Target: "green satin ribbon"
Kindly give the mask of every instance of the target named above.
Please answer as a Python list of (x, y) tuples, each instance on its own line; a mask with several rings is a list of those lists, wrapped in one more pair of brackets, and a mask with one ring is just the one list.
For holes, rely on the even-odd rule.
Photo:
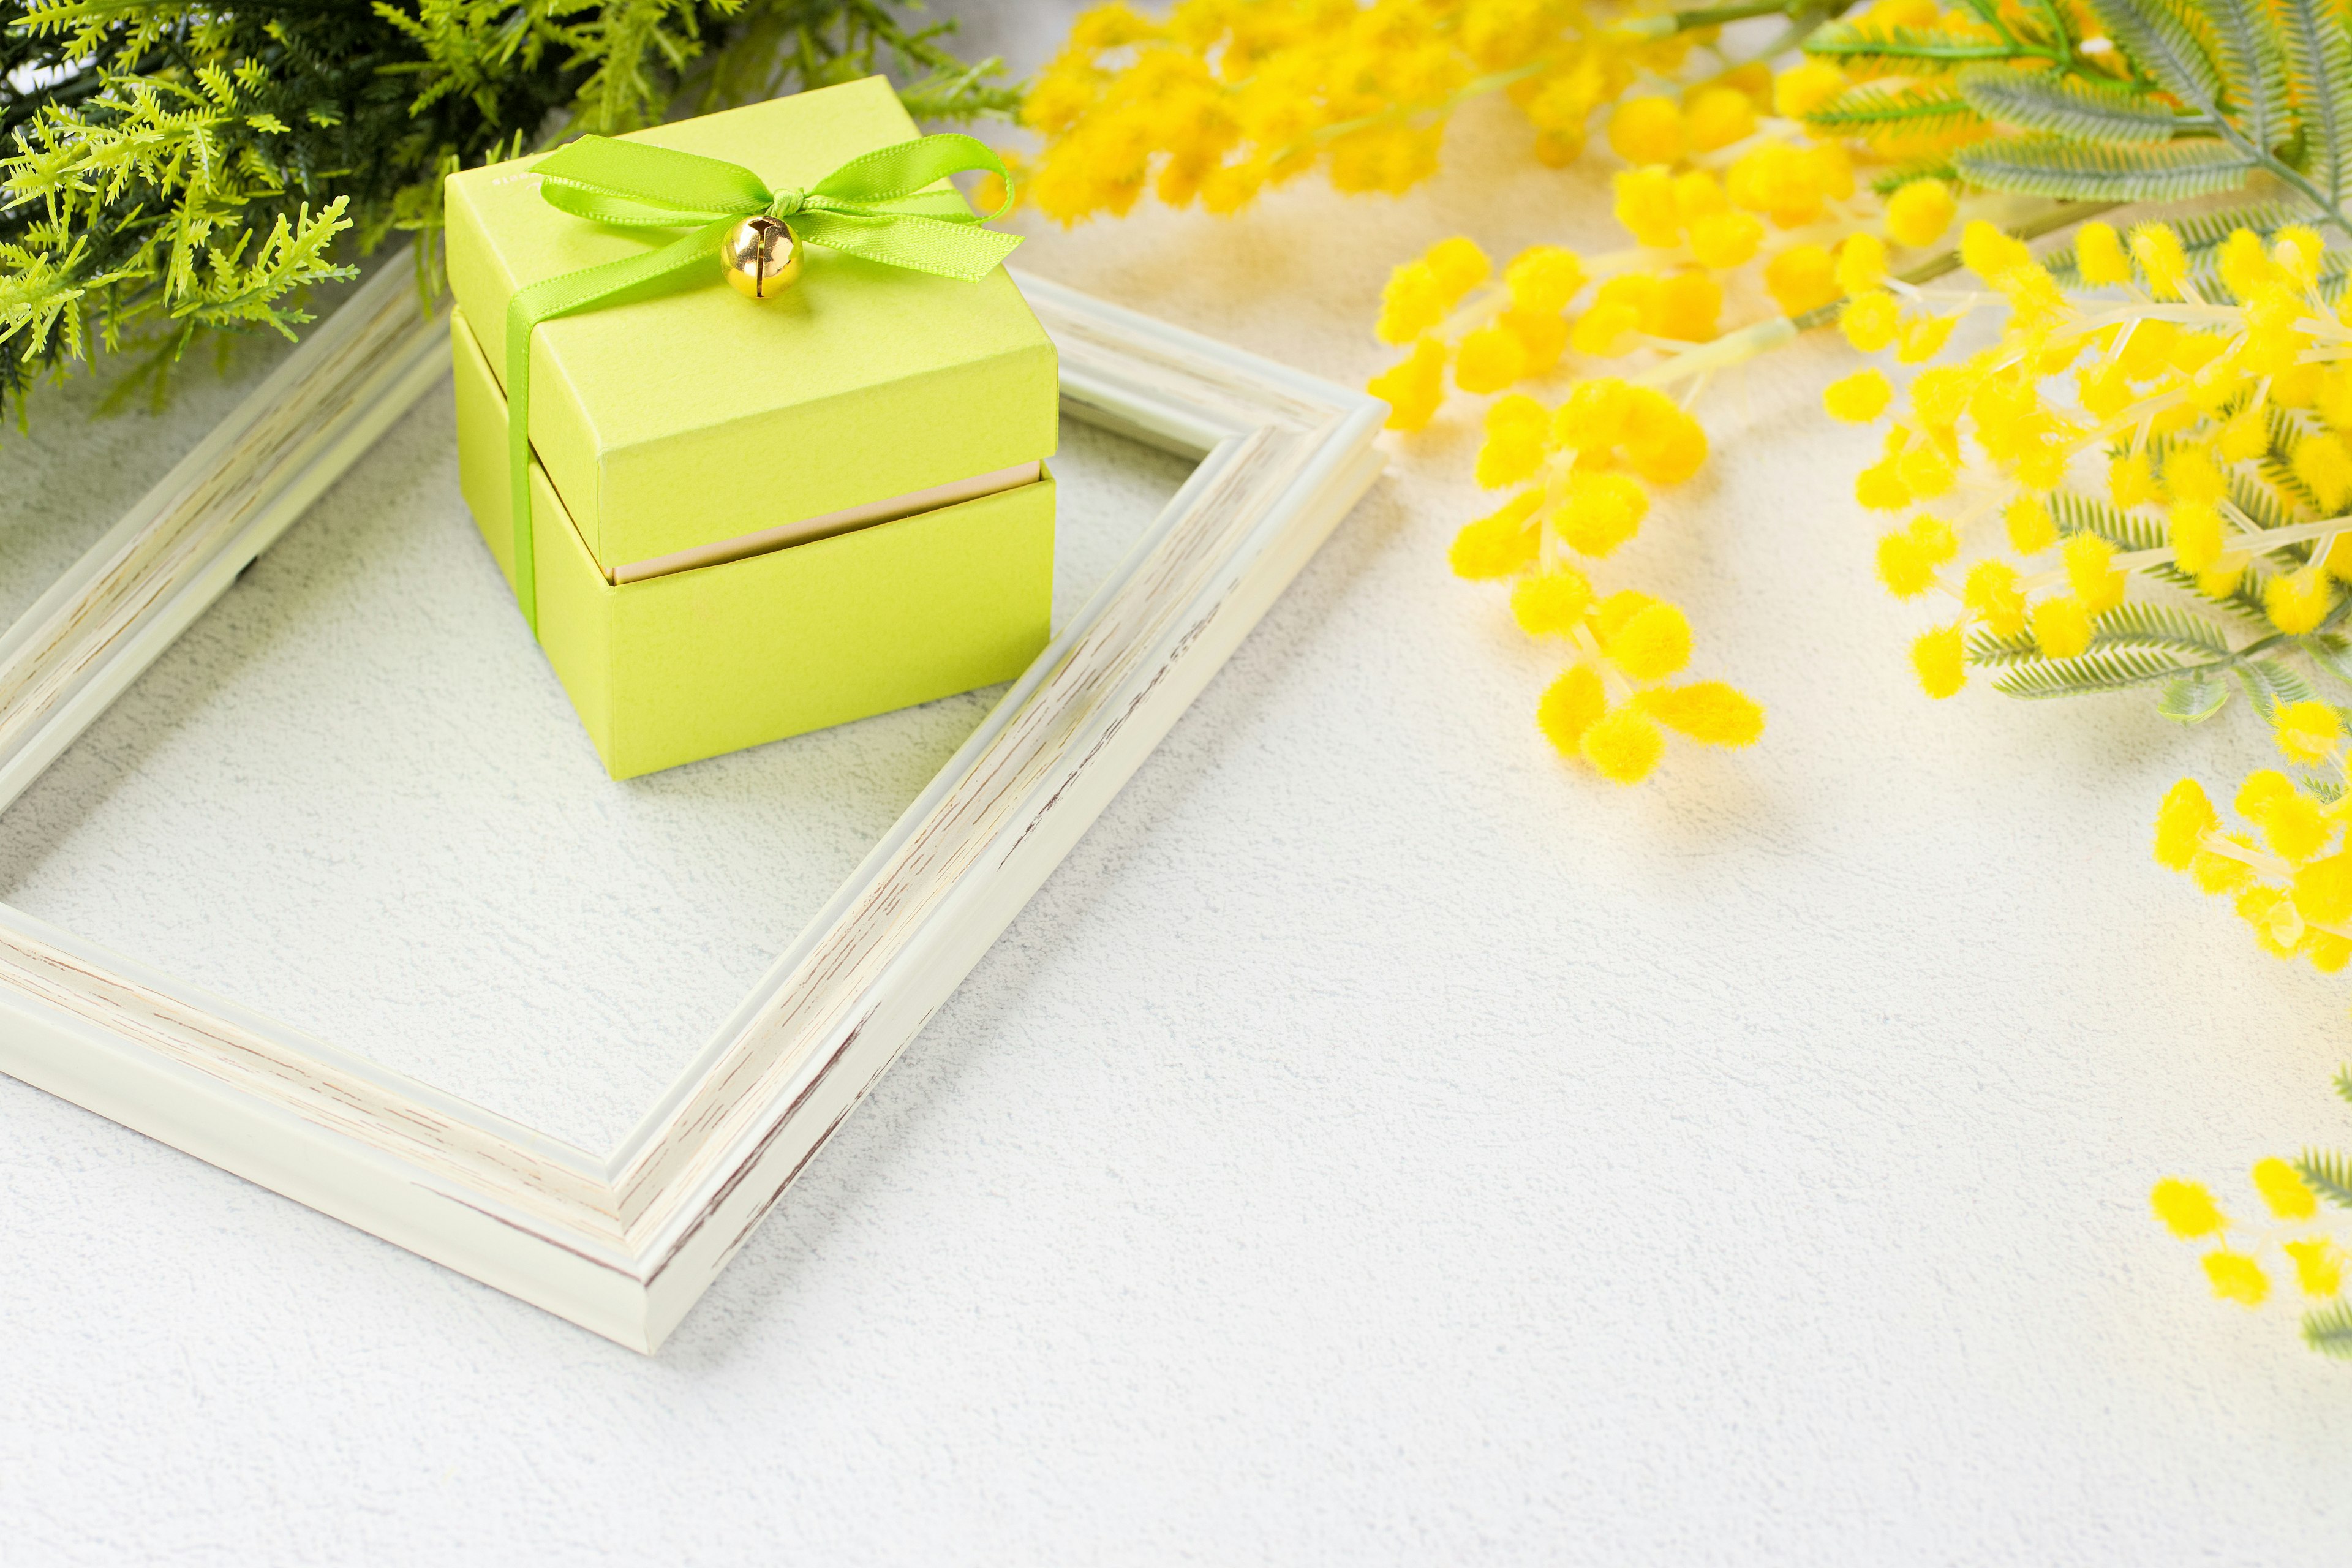
[[(516, 596), (527, 623), (537, 632), (535, 568), (530, 486), (529, 394), (530, 335), (541, 321), (576, 312), (694, 264), (711, 264), (727, 232), (746, 217), (763, 215), (784, 222), (803, 241), (905, 269), (965, 280), (983, 279), (1021, 240), (977, 226), (1002, 215), (1012, 200), (1009, 174), (993, 152), (971, 137), (949, 132), (890, 145), (850, 161), (810, 186), (772, 193), (751, 171), (725, 162), (636, 142), (583, 135), (537, 163), (542, 198), (568, 214), (609, 226), (691, 229), (664, 247), (531, 284), (514, 294), (506, 314), (507, 396)], [(992, 173), (1004, 182), (1005, 201), (985, 217), (973, 216), (951, 192), (919, 194), (950, 174), (969, 170)]]

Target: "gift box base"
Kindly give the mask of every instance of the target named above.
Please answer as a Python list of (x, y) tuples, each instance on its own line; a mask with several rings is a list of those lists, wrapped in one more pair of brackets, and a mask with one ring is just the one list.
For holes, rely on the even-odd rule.
[[(1046, 645), (1050, 629), (1055, 489), (1052, 478), (925, 513), (743, 559), (619, 584), (606, 581), (537, 462), (530, 474), (541, 643), (609, 773), (618, 780), (1015, 679)], [(462, 314), (452, 324), (461, 491), (510, 587), (513, 573), (505, 399)]]

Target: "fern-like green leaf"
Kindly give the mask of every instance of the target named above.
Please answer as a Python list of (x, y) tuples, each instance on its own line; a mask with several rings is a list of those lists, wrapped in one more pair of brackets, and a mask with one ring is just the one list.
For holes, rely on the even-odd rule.
[(1998, 692), (2021, 699), (2038, 700), (2121, 690), (2178, 677), (2184, 668), (2181, 658), (2155, 649), (2126, 649), (2091, 653), (2071, 659), (2042, 662), (2015, 668), (1992, 683)]
[(2337, 1301), (2306, 1314), (2303, 1321), (2302, 1330), (2305, 1342), (2310, 1349), (2336, 1359), (2352, 1359), (2352, 1302)]
[(2292, 457), (2295, 448), (2309, 434), (2292, 414), (2273, 402), (2266, 405), (2265, 412), (2270, 446), (2257, 463), (2261, 481), (2281, 503), (2280, 510), (2294, 512), (2295, 521), (2328, 516), (2316, 496), (2294, 470)]
[(1943, 85), (1891, 87), (1873, 82), (1848, 89), (1805, 118), (1807, 127), (1820, 134), (1879, 140), (1895, 136), (1953, 131), (1979, 123), (1979, 116), (1969, 103)]
[(2005, 67), (1973, 67), (1960, 73), (1956, 83), (1959, 95), (1982, 118), (2023, 132), (2043, 133), (2082, 142), (2129, 144), (2162, 142), (2210, 123), (2202, 117), (2184, 117), (2165, 105), (2122, 87), (2095, 86), (2080, 79), (2047, 73), (2028, 74)]
[[(2257, 476), (2234, 469), (2230, 476), (2230, 497), (2231, 503), (2260, 529), (2267, 531), (2286, 527), (2294, 520), (2292, 503)], [(2278, 438), (2274, 433), (2273, 446)]]
[[(2125, 511), (2075, 491), (2055, 491), (2049, 500), (2051, 520), (2063, 536), (2094, 532), (2119, 550), (2160, 550), (2168, 542), (2163, 519)], [(2261, 587), (2251, 576), (2240, 576), (2236, 585), (2221, 599), (2207, 598), (2193, 575), (2168, 562), (2144, 569), (2149, 577), (2200, 598), (2201, 605), (2224, 611), (2262, 630), (2270, 630), (2270, 613), (2263, 605)], [(2249, 479), (2239, 483), (2251, 494), (2262, 494)]]
[(2075, 18), (2065, 0), (2033, 0), (2032, 16), (2039, 22), (2038, 31), (2042, 35), (2037, 41), (2053, 47), (2059, 58), (2073, 58), (2076, 54), (2080, 40)]
[(1968, 663), (1978, 668), (2004, 668), (2036, 661), (2042, 658), (2039, 644), (2029, 631), (2003, 637), (1979, 627), (1969, 633), (1965, 646)]
[(2352, 643), (2338, 634), (2320, 633), (2296, 638), (2297, 645), (2311, 660), (2315, 668), (2347, 686), (2352, 686)]
[(1948, 73), (1970, 64), (2016, 58), (2020, 50), (2005, 42), (1960, 37), (1941, 30), (1876, 26), (1838, 23), (1821, 27), (1805, 40), (1806, 53), (1853, 67), (1886, 68), (1920, 78)]
[(2206, 721), (2224, 710), (2231, 691), (2231, 684), (2217, 671), (2200, 671), (2168, 682), (2160, 695), (2157, 706), (2159, 715), (2179, 723), (2192, 724)]
[(2137, 67), (2151, 74), (2158, 85), (2194, 110), (2215, 110), (2221, 96), (2221, 78), (2209, 48), (2208, 27), (2200, 13), (2183, 4), (2168, 4), (2164, 0), (2089, 0), (2090, 7), (2109, 36)]
[(2333, 1086), (2338, 1097), (2352, 1104), (2352, 1067), (2340, 1067), (2333, 1081)]
[(2167, 526), (2161, 520), (2120, 510), (2108, 502), (2072, 491), (2056, 491), (2048, 496), (2048, 504), (2054, 526), (2063, 538), (2084, 531), (2095, 533), (2125, 552), (2161, 548), (2168, 542)]
[[(2339, 780), (2326, 778), (2313, 774), (2305, 773), (2297, 776), (2296, 786), (2324, 805), (2332, 805), (2343, 799), (2346, 793), (2346, 785)], [(2339, 718), (2344, 717), (2344, 710), (2338, 708)]]
[(2143, 647), (2169, 648), (2206, 657), (2226, 656), (2231, 651), (2224, 629), (2199, 611), (2166, 604), (2140, 601), (2122, 605), (2098, 617), (2092, 647)]
[(2338, 1207), (2352, 1208), (2352, 1162), (2339, 1152), (2305, 1149), (2292, 1163), (2303, 1179), (2321, 1196)]
[(2325, 198), (2340, 211), (2347, 198), (2347, 160), (2352, 160), (2352, 34), (2348, 34), (2340, 6), (2332, 0), (2274, 0), (2273, 10), (2280, 31), (2288, 84), (2300, 130), (2300, 166)]
[(2279, 705), (2316, 700), (2315, 691), (2295, 669), (2275, 659), (2261, 658), (2243, 661), (2234, 668), (2263, 721), (2272, 722)]
[(2211, 34), (2212, 57), (2222, 79), (2224, 112), (2231, 114), (2252, 144), (2267, 152), (2291, 138), (2292, 119), (2286, 93), (2286, 75), (2278, 31), (2260, 0), (2200, 0), (2200, 12)]
[(2258, 164), (2220, 141), (2200, 139), (2139, 145), (2078, 143), (2055, 135), (1991, 139), (1959, 150), (1954, 164), (1965, 177), (1991, 188), (2067, 200), (2117, 202), (2173, 202), (2239, 188)]
[(1946, 157), (1903, 163), (1882, 170), (1871, 176), (1870, 186), (1874, 193), (1883, 196), (1890, 195), (1906, 185), (1923, 179), (1938, 179), (1949, 183), (1958, 181), (1958, 172)]

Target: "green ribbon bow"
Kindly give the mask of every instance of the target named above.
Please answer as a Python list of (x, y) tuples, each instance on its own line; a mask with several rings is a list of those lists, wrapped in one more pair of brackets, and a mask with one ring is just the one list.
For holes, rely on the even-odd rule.
[[(691, 229), (667, 246), (529, 285), (512, 296), (506, 316), (508, 418), (516, 599), (536, 636), (536, 593), (530, 487), (529, 395), (530, 334), (541, 321), (576, 312), (687, 267), (712, 260), (728, 231), (747, 217), (763, 215), (786, 223), (801, 240), (905, 269), (970, 281), (984, 278), (1021, 239), (977, 226), (1002, 215), (1012, 200), (1009, 174), (994, 153), (972, 137), (950, 133), (928, 136), (882, 148), (852, 160), (807, 188), (772, 192), (751, 170), (725, 162), (640, 142), (587, 134), (538, 163), (543, 199), (565, 213), (610, 226)], [(985, 217), (973, 216), (952, 192), (919, 194), (951, 174), (968, 171), (992, 172), (1005, 183), (1005, 201)]]

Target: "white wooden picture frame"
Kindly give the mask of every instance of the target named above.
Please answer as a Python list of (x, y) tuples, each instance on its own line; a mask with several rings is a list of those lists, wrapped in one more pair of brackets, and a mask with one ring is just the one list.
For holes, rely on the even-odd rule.
[[(1366, 397), (1045, 281), (1021, 284), (1058, 348), (1065, 414), (1198, 460), (1200, 465), (1129, 555), (980, 725), (620, 1146), (604, 1159), (318, 1041), (0, 904), (0, 1069), (640, 1351), (654, 1352), (825, 1141), (1051, 872), (1377, 474), (1382, 405)], [(0, 638), (0, 807), (16, 797), (359, 456), (447, 372), (446, 321), (423, 312), (405, 266), (384, 266)]]

